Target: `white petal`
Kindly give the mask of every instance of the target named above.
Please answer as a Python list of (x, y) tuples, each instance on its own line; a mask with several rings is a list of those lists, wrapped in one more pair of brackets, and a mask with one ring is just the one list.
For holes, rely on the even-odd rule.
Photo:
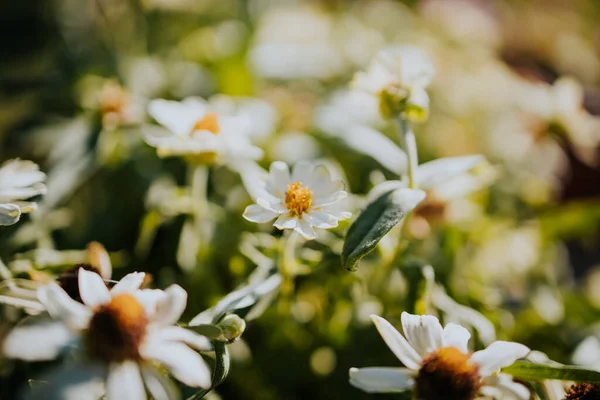
[(501, 368), (512, 365), (517, 360), (526, 356), (530, 350), (529, 348), (519, 343), (502, 341), (496, 341), (485, 349), (476, 352), (471, 356), (470, 360), (478, 365), (480, 370), (480, 375), (484, 377), (492, 374)]
[(26, 398), (29, 400), (97, 400), (103, 397), (105, 393), (105, 386), (104, 382), (106, 370), (97, 364), (74, 362), (67, 362), (67, 363), (57, 367), (48, 374), (39, 377), (36, 384)]
[(157, 340), (162, 342), (167, 341), (167, 342), (174, 341), (182, 342), (198, 350), (205, 351), (209, 351), (214, 350), (210, 340), (206, 337), (198, 334), (188, 329), (177, 326), (162, 327), (158, 331), (151, 333), (152, 336), (149, 341)]
[(281, 214), (275, 222), (274, 225), (277, 228), (281, 230), (288, 229), (293, 229), (297, 226), (298, 222), (298, 218), (294, 216), (290, 216), (289, 214)]
[(81, 267), (78, 271), (78, 283), (80, 296), (84, 304), (91, 308), (93, 308), (110, 302), (111, 297), (108, 289), (104, 281), (101, 276), (94, 272), (88, 271)]
[(204, 113), (202, 110), (196, 110), (181, 102), (158, 99), (150, 102), (148, 108), (148, 112), (156, 121), (170, 130), (174, 133), (182, 136), (189, 135), (195, 122), (203, 117)]
[(452, 323), (448, 323), (445, 327), (443, 331), (443, 335), (442, 342), (444, 347), (456, 347), (464, 353), (468, 353), (468, 342), (471, 336), (470, 332), (465, 328), (460, 325)]
[(303, 218), (300, 218), (294, 230), (302, 235), (305, 239), (310, 240), (312, 240), (316, 238), (316, 234), (310, 223), (310, 222)]
[(20, 207), (14, 204), (0, 204), (0, 226), (7, 226), (12, 225), (19, 221), (21, 214)]
[(419, 166), (416, 172), (416, 180), (419, 187), (426, 190), (448, 181), (468, 171), (484, 161), (485, 157), (481, 155), (454, 157), (440, 158), (423, 164)]
[(288, 165), (286, 163), (279, 161), (274, 161), (270, 166), (269, 173), (272, 184), (270, 188), (271, 194), (279, 198), (284, 197), (287, 190), (287, 186), (291, 181), (289, 169)]
[(407, 167), (407, 158), (405, 153), (395, 143), (382, 133), (370, 127), (362, 126), (354, 126), (345, 131), (345, 134), (340, 137), (351, 148), (361, 153), (369, 156), (378, 162), (388, 170), (397, 174), (401, 174), (405, 172)]
[(278, 214), (272, 211), (268, 210), (257, 204), (254, 204), (247, 207), (246, 208), (243, 214), (243, 216), (246, 220), (257, 223), (265, 223), (270, 221), (276, 218)]
[(143, 364), (140, 366), (144, 382), (153, 400), (179, 400), (181, 396), (177, 387), (174, 382), (151, 366)]
[(333, 216), (322, 211), (317, 210), (313, 210), (308, 214), (304, 214), (302, 219), (307, 219), (311, 225), (318, 228), (325, 229), (332, 228), (338, 226), (338, 219)]
[(386, 320), (373, 314), (371, 317), (380, 334), (390, 349), (403, 364), (408, 368), (415, 370), (419, 369), (422, 359), (421, 357), (398, 331)]
[(195, 352), (185, 345), (180, 343), (170, 342), (158, 343), (154, 342), (142, 347), (143, 355), (147, 358), (153, 359), (161, 363), (168, 368), (171, 373), (176, 379), (189, 386), (207, 388), (211, 386), (211, 381), (210, 370), (200, 355)]
[(38, 299), (44, 306), (52, 318), (62, 321), (71, 329), (78, 330), (86, 329), (92, 311), (82, 304), (74, 300), (59, 286), (55, 283), (51, 283), (38, 289)]
[(321, 207), (331, 205), (336, 203), (346, 198), (347, 198), (347, 191), (339, 190), (327, 196), (319, 197), (314, 196), (312, 204), (314, 208)]
[(177, 322), (185, 310), (187, 301), (187, 292), (179, 286), (174, 284), (168, 287), (165, 291), (166, 297), (159, 300), (156, 307), (157, 311), (153, 318), (153, 322), (163, 325), (172, 325)]
[(405, 188), (401, 188), (394, 191), (391, 196), (391, 200), (400, 207), (407, 212), (414, 209), (419, 203), (425, 199), (426, 194), (423, 190)]
[(107, 393), (106, 394), (107, 400), (144, 400), (147, 398), (139, 367), (136, 362), (130, 361), (125, 361), (119, 364), (116, 363), (110, 364), (106, 386)]
[(305, 161), (300, 161), (294, 165), (292, 172), (291, 181), (293, 182), (300, 181), (304, 185), (308, 185), (312, 173), (313, 167), (312, 163)]
[(268, 210), (276, 213), (279, 214), (286, 212), (288, 212), (288, 208), (283, 204), (277, 201), (275, 202), (271, 202), (266, 199), (261, 198), (257, 198), (257, 204), (264, 208)]
[(147, 316), (151, 319), (153, 318), (157, 311), (157, 307), (158, 303), (164, 300), (167, 296), (164, 291), (156, 289), (143, 289), (135, 292), (134, 293), (135, 298), (141, 303), (145, 310)]
[(370, 190), (367, 196), (367, 203), (371, 203), (385, 193), (393, 190), (401, 188), (406, 187), (406, 183), (401, 181), (395, 180), (391, 180), (389, 181), (385, 181), (377, 185)]
[(145, 276), (145, 272), (135, 272), (129, 274), (124, 277), (110, 290), (110, 294), (113, 296), (124, 293), (132, 293), (140, 288), (144, 280)]
[(3, 344), (3, 355), (9, 358), (15, 358), (28, 361), (49, 360), (54, 359), (68, 349), (70, 343), (75, 342), (76, 337), (63, 323), (50, 320), (42, 320), (38, 318), (28, 318), (26, 322), (15, 327), (5, 338)]
[(414, 381), (409, 370), (401, 368), (383, 368), (375, 367), (373, 368), (351, 368), (349, 372), (350, 384), (368, 393), (385, 393), (402, 392), (410, 389), (414, 386)]
[(482, 394), (491, 393), (490, 389), (495, 389), (496, 398), (514, 397), (520, 400), (526, 400), (530, 399), (530, 393), (528, 388), (520, 383), (514, 382), (510, 375), (501, 373), (496, 375), (484, 378), (482, 382), (483, 387), (479, 390)]
[(442, 338), (443, 330), (441, 325), (436, 317), (427, 315), (414, 315), (404, 312), (403, 312), (401, 317), (404, 334), (408, 341), (417, 352), (423, 357), (436, 349), (442, 347)]

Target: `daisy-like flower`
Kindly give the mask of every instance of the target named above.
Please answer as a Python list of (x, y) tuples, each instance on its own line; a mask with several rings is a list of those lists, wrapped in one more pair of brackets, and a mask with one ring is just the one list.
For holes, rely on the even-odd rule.
[(37, 204), (33, 202), (24, 201), (30, 198), (46, 192), (46, 187), (43, 183), (46, 176), (34, 162), (15, 159), (7, 162), (0, 167), (0, 225), (12, 225), (19, 221), (21, 215), (32, 211), (37, 208)]
[(512, 342), (496, 341), (485, 349), (471, 354), (467, 346), (471, 335), (463, 326), (450, 323), (443, 328), (436, 317), (426, 315), (420, 316), (403, 313), (401, 319), (404, 332), (404, 336), (397, 331), (388, 321), (378, 316), (372, 315), (374, 323), (385, 342), (406, 368), (389, 368), (385, 367), (350, 369), (350, 384), (367, 392), (400, 392), (414, 389), (419, 400), (470, 400), (479, 397), (529, 399), (529, 391), (523, 385), (513, 382), (510, 376), (497, 372), (502, 368), (513, 364), (516, 360), (526, 356), (530, 350), (524, 345)]
[(308, 240), (316, 238), (316, 234), (313, 227), (324, 229), (336, 227), (339, 220), (350, 218), (352, 213), (344, 210), (340, 202), (347, 197), (347, 193), (343, 190), (343, 183), (339, 181), (333, 181), (326, 167), (321, 165), (315, 166), (308, 162), (300, 162), (295, 165), (291, 174), (287, 164), (279, 161), (271, 164), (269, 174), (265, 182), (264, 190), (256, 200), (257, 204), (251, 205), (246, 208), (243, 215), (249, 221), (263, 223), (276, 219), (274, 226), (281, 230), (292, 229), (299, 233)]
[(366, 72), (358, 72), (353, 79), (352, 85), (355, 90), (363, 91), (369, 93), (377, 98), (381, 115), (385, 118), (390, 118), (402, 113), (406, 119), (417, 121), (423, 120), (427, 117), (429, 106), (429, 98), (425, 89), (431, 81), (435, 72), (432, 62), (422, 50), (416, 47), (408, 46), (399, 46), (381, 50), (370, 64)]
[(160, 99), (151, 101), (149, 105), (148, 112), (157, 122), (164, 126), (167, 130), (148, 125), (144, 127), (144, 133), (145, 141), (150, 145), (157, 148), (157, 153), (160, 157), (175, 156), (185, 156), (196, 162), (207, 164), (221, 164), (242, 159), (256, 160), (262, 157), (262, 150), (252, 145), (247, 134), (248, 128), (246, 119), (233, 116), (225, 116), (214, 112), (208, 103), (200, 98), (189, 97), (181, 102)]
[(166, 391), (172, 390), (171, 383), (164, 379), (154, 367), (156, 363), (166, 368), (176, 379), (189, 386), (207, 388), (211, 385), (210, 371), (201, 356), (189, 347), (204, 351), (211, 350), (210, 341), (205, 337), (175, 325), (186, 307), (187, 293), (180, 287), (174, 284), (165, 290), (139, 290), (144, 278), (145, 273), (134, 273), (126, 276), (109, 290), (100, 275), (79, 268), (78, 277), (81, 302), (74, 300), (55, 282), (38, 289), (38, 297), (52, 319), (42, 319), (16, 327), (6, 338), (4, 344), (4, 353), (7, 357), (28, 360), (52, 360), (71, 347), (79, 348), (75, 358), (68, 361), (65, 366), (42, 380), (46, 383), (37, 386), (32, 397), (42, 398), (97, 399), (105, 392), (108, 400), (121, 399), (146, 399), (146, 388), (154, 398), (164, 398)]

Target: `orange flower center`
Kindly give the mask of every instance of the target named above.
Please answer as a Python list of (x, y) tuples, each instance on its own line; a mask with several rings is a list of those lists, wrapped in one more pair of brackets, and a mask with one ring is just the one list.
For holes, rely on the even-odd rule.
[(416, 380), (417, 398), (425, 400), (471, 400), (476, 398), (480, 385), (480, 379), (478, 366), (469, 361), (469, 355), (464, 353), (455, 347), (445, 347), (437, 350), (428, 355), (423, 361)]
[(125, 293), (117, 295), (107, 304), (101, 306), (96, 309), (90, 321), (86, 338), (86, 342), (90, 355), (94, 358), (109, 362), (119, 362), (129, 359), (140, 359), (139, 347), (143, 340), (148, 320), (143, 307), (133, 295)]
[(195, 131), (204, 130), (208, 131), (216, 135), (221, 131), (219, 130), (218, 115), (215, 113), (211, 113), (209, 112), (202, 118), (197, 121), (193, 127), (192, 131), (190, 135), (194, 133)]
[(99, 101), (101, 113), (104, 115), (110, 113), (121, 113), (126, 106), (132, 101), (128, 92), (115, 82), (109, 82), (104, 85), (101, 92)]
[(300, 216), (311, 208), (312, 202), (312, 191), (308, 187), (302, 186), (302, 182), (298, 181), (288, 184), (285, 196), (285, 202), (287, 207), (290, 211), (290, 214), (294, 216)]

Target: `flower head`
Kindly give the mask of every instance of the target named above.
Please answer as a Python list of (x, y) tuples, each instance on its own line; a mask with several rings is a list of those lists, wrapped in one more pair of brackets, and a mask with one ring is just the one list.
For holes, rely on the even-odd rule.
[(420, 316), (402, 313), (403, 336), (386, 320), (377, 316), (371, 316), (379, 332), (390, 349), (407, 368), (367, 368), (350, 370), (350, 384), (368, 392), (395, 392), (404, 391), (414, 388), (420, 400), (469, 400), (481, 395), (495, 395), (496, 391), (505, 391), (520, 399), (529, 399), (529, 392), (524, 386), (513, 382), (506, 374), (496, 374), (500, 369), (527, 355), (529, 350), (526, 346), (512, 342), (496, 341), (487, 348), (470, 354), (467, 347), (470, 334), (464, 327), (451, 323), (443, 329), (437, 318), (427, 315)]
[(329, 229), (338, 226), (338, 221), (350, 217), (351, 213), (346, 211), (340, 206), (340, 202), (347, 197), (347, 193), (343, 190), (343, 183), (339, 181), (332, 181), (328, 169), (323, 166), (315, 166), (307, 162), (300, 162), (295, 165), (291, 174), (287, 165), (282, 162), (275, 162), (271, 164), (269, 175), (265, 183), (264, 192), (256, 199), (257, 203), (247, 207), (243, 217), (250, 221), (260, 223), (268, 222), (276, 218), (274, 226), (280, 229), (293, 229), (307, 239), (314, 239), (316, 235), (313, 227)]
[[(86, 361), (79, 368), (94, 370), (89, 379), (104, 378), (107, 398), (121, 398), (125, 392), (132, 399), (146, 399), (144, 383), (154, 372), (153, 363), (157, 362), (167, 368), (174, 377), (188, 386), (208, 388), (211, 384), (210, 371), (200, 355), (190, 348), (207, 351), (211, 349), (210, 340), (178, 326), (174, 326), (185, 309), (187, 294), (181, 287), (174, 285), (164, 290), (139, 290), (145, 277), (145, 273), (134, 273), (126, 276), (109, 290), (100, 275), (80, 267), (78, 274), (81, 303), (73, 299), (55, 282), (38, 289), (39, 299), (52, 319), (16, 327), (4, 341), (4, 354), (9, 357), (30, 360), (47, 360), (55, 358), (70, 347), (76, 346)], [(51, 386), (47, 390), (65, 391), (67, 386), (76, 384), (60, 374), (68, 373), (61, 370), (48, 380)], [(149, 391), (159, 390), (155, 381), (145, 384)]]
[(377, 97), (380, 112), (384, 118), (390, 118), (401, 113), (410, 120), (422, 120), (426, 118), (429, 106), (429, 99), (425, 89), (429, 84), (435, 72), (433, 65), (425, 53), (419, 48), (408, 46), (400, 46), (381, 50), (369, 66), (366, 72), (357, 72), (352, 83), (354, 89), (367, 92)]
[(19, 221), (21, 214), (35, 210), (38, 205), (34, 202), (23, 201), (46, 192), (46, 186), (42, 183), (45, 179), (45, 174), (39, 170), (38, 165), (30, 161), (26, 161), (15, 159), (7, 162), (0, 167), (0, 225), (12, 225)]
[(160, 99), (150, 102), (148, 112), (157, 122), (164, 126), (166, 130), (160, 129), (156, 127), (146, 126), (144, 134), (146, 142), (150, 145), (157, 148), (158, 155), (162, 157), (181, 155), (205, 164), (221, 164), (232, 160), (247, 159), (254, 160), (262, 157), (262, 150), (252, 145), (247, 134), (247, 120), (234, 116), (225, 116), (214, 112), (206, 101), (198, 98), (188, 98), (180, 102)]

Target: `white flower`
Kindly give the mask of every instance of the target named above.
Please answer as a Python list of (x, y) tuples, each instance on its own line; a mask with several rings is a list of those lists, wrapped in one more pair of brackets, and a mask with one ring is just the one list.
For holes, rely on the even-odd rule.
[(0, 225), (12, 225), (19, 221), (21, 214), (35, 210), (38, 205), (34, 202), (23, 201), (46, 192), (46, 186), (42, 183), (45, 179), (45, 175), (34, 162), (15, 159), (3, 164), (0, 168)]
[(273, 225), (279, 229), (293, 229), (307, 239), (314, 239), (316, 235), (313, 227), (328, 229), (338, 226), (338, 220), (350, 218), (352, 213), (346, 211), (340, 206), (340, 202), (347, 197), (347, 193), (343, 190), (343, 183), (339, 181), (332, 181), (328, 169), (322, 165), (315, 166), (308, 162), (300, 162), (295, 165), (291, 174), (287, 165), (282, 162), (273, 162), (270, 167), (270, 171), (265, 183), (264, 190), (256, 200), (257, 204), (247, 206), (243, 217), (252, 222), (265, 223), (277, 218)]
[(421, 49), (410, 46), (399, 46), (381, 50), (369, 66), (366, 72), (359, 72), (355, 75), (352, 85), (355, 90), (364, 91), (377, 97), (381, 114), (388, 119), (402, 112), (407, 119), (420, 120), (425, 118), (428, 112), (429, 104), (429, 98), (425, 89), (431, 81), (435, 72), (433, 65), (428, 57)]
[(485, 349), (471, 354), (468, 350), (468, 342), (471, 335), (463, 326), (450, 323), (443, 328), (436, 317), (426, 315), (420, 316), (403, 313), (401, 318), (404, 332), (404, 336), (397, 331), (388, 321), (373, 314), (372, 319), (385, 342), (406, 368), (391, 368), (385, 367), (350, 369), (350, 384), (367, 392), (400, 392), (412, 389), (416, 390), (418, 398), (422, 400), (433, 400), (445, 398), (455, 398), (474, 399), (478, 394), (487, 397), (506, 399), (504, 392), (518, 399), (529, 400), (529, 391), (522, 385), (516, 383), (506, 374), (496, 374), (500, 369), (513, 364), (516, 360), (526, 356), (530, 350), (524, 345), (512, 342), (496, 341)]
[[(69, 360), (67, 365), (44, 379), (47, 384), (37, 385), (37, 398), (71, 398), (76, 399), (99, 398), (98, 391), (104, 389), (108, 400), (121, 399), (146, 399), (146, 389), (156, 398), (163, 398), (165, 391), (171, 390), (169, 380), (162, 379), (152, 364), (157, 362), (166, 368), (176, 379), (189, 386), (208, 388), (211, 384), (210, 370), (200, 355), (189, 347), (208, 352), (212, 348), (207, 338), (175, 325), (186, 307), (187, 293), (179, 286), (173, 285), (165, 290), (139, 290), (145, 273), (133, 273), (126, 276), (109, 290), (99, 274), (80, 269), (78, 276), (80, 295), (83, 303), (75, 301), (55, 282), (38, 289), (38, 296), (51, 318), (19, 326), (9, 334), (4, 343), (4, 354), (8, 357), (29, 360), (50, 360), (74, 346), (79, 348), (81, 357)], [(90, 390), (84, 393), (75, 389), (85, 383), (90, 384)], [(73, 370), (78, 371), (79, 378), (73, 376)]]
[(252, 145), (247, 134), (247, 124), (245, 120), (237, 117), (220, 115), (212, 111), (208, 103), (202, 99), (191, 97), (179, 102), (160, 99), (151, 101), (148, 110), (149, 114), (159, 123), (164, 126), (167, 130), (148, 125), (144, 127), (144, 133), (145, 139), (148, 144), (157, 148), (158, 156), (163, 157), (181, 155), (190, 157), (197, 161), (210, 164), (216, 163), (221, 164), (242, 159), (258, 159), (262, 157), (262, 150)]

